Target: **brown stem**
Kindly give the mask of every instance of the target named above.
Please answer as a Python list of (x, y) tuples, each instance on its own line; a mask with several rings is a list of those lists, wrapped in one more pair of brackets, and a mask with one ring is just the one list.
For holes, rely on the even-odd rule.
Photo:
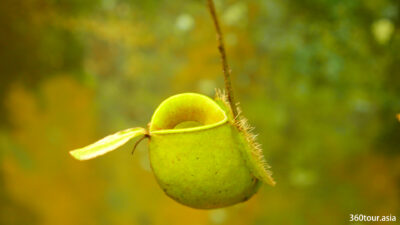
[(146, 133), (147, 134), (143, 134), (145, 135), (143, 136), (138, 140), (136, 142), (131, 152), (132, 156), (137, 147), (140, 142), (146, 138), (150, 138), (150, 135)]
[(238, 114), (236, 105), (235, 104), (231, 82), (231, 70), (228, 65), (226, 53), (224, 45), (223, 34), (220, 27), (219, 22), (215, 8), (215, 6), (213, 0), (207, 0), (208, 2), (208, 7), (212, 17), (215, 26), (217, 37), (218, 43), (218, 47), (221, 57), (222, 64), (224, 76), (225, 88), (230, 106), (232, 110), (234, 117), (235, 119), (237, 115)]

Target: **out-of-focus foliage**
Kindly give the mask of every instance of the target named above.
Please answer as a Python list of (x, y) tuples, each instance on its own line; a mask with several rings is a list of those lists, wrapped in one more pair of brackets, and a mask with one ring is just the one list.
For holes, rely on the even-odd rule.
[(140, 145), (134, 156), (129, 155), (132, 145), (93, 161), (79, 162), (68, 155), (68, 151), (88, 144), (110, 133), (130, 127), (145, 126), (157, 105), (168, 96), (187, 91), (213, 95), (215, 87), (222, 87), (223, 81), (213, 25), (203, 1), (80, 0), (1, 0), (0, 5), (0, 158), (0, 224), (137, 224), (141, 225), (160, 224), (249, 224), (348, 224), (350, 212), (381, 216), (390, 214), (400, 216), (400, 126), (395, 116), (400, 110), (400, 2), (395, 0), (356, 0), (352, 1), (324, 0), (258, 0), (250, 1), (222, 0), (216, 1), (224, 31), (236, 94), (245, 114), (256, 128), (266, 156), (273, 169), (277, 187), (264, 186), (249, 202), (229, 208), (211, 211), (194, 210), (177, 204), (163, 194), (151, 174), (145, 145)]

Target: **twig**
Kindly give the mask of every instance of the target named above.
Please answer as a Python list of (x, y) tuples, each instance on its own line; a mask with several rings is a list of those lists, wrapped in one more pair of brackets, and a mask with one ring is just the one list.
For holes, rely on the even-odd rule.
[(221, 57), (222, 64), (224, 76), (225, 87), (227, 95), (227, 96), (234, 118), (236, 118), (238, 113), (233, 94), (233, 91), (231, 83), (231, 70), (228, 65), (226, 53), (224, 45), (223, 35), (219, 23), (213, 0), (207, 0), (208, 2), (208, 7), (212, 17), (215, 26), (217, 37), (218, 43), (218, 47)]

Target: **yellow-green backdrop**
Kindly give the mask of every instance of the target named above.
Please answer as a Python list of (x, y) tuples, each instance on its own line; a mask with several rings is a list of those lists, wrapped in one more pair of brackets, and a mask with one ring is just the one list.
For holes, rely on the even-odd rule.
[(147, 147), (143, 142), (134, 155), (130, 154), (133, 142), (119, 150), (92, 161), (78, 162), (68, 155), (68, 151), (88, 144), (106, 135), (125, 128), (146, 125), (158, 104), (167, 97), (181, 92), (197, 92), (212, 96), (216, 87), (224, 87), (214, 28), (204, 0), (176, 1), (153, 0), (1, 0), (0, 8), (0, 224), (87, 225), (93, 224), (170, 225), (224, 224), (235, 225), (286, 225), (349, 224), (350, 214), (377, 216), (394, 215), (400, 219), (400, 125), (395, 116), (400, 110), (400, 2), (395, 0), (355, 0), (351, 1), (329, 0), (215, 0), (225, 35), (227, 52), (232, 69), (234, 89), (244, 113), (254, 126), (268, 162), (272, 167), (277, 184), (274, 188), (264, 185), (250, 201), (233, 207), (208, 211), (196, 210), (180, 205), (167, 197), (157, 185), (149, 166)]

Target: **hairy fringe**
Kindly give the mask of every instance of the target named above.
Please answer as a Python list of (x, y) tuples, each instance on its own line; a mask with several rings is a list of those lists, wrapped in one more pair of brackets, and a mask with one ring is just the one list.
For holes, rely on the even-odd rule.
[[(271, 168), (267, 163), (264, 157), (262, 149), (260, 144), (256, 140), (258, 135), (253, 133), (254, 128), (249, 124), (248, 119), (244, 117), (238, 103), (236, 104), (238, 115), (234, 119), (233, 124), (237, 129), (243, 133), (252, 150), (251, 153), (257, 160), (262, 166), (262, 170), (266, 173), (270, 180), (270, 184), (275, 186), (275, 182), (272, 177), (272, 172), (267, 169)], [(231, 108), (226, 94), (224, 90), (216, 89), (216, 99), (221, 100), (229, 111), (233, 118), (232, 108)]]

